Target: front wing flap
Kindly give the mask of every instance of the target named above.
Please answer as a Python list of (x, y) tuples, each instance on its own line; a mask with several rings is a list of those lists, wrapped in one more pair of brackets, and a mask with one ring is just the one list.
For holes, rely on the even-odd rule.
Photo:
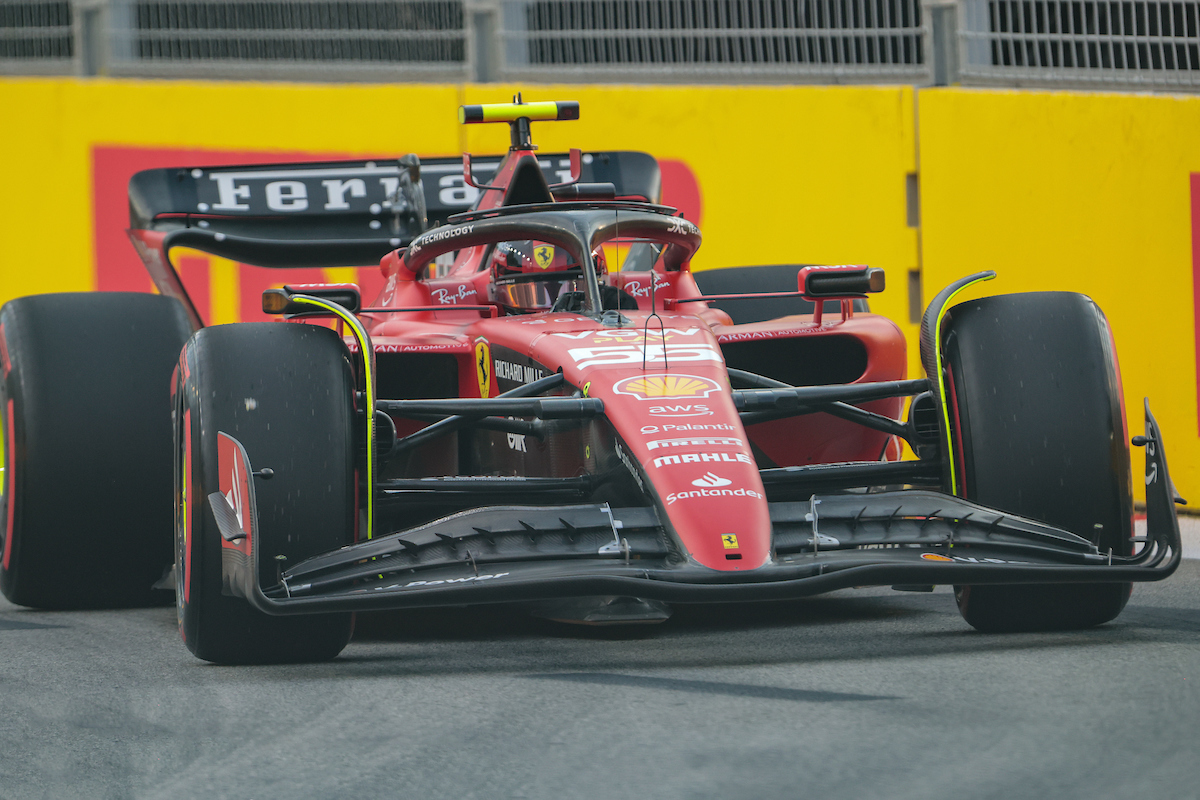
[[(308, 559), (283, 572), (277, 585), (263, 588), (257, 579), (262, 546), (251, 490), (240, 515), (219, 492), (208, 497), (224, 539), (246, 539), (251, 558), (224, 560), (225, 586), (264, 612), (273, 615), (503, 602), (598, 595), (625, 595), (670, 602), (721, 602), (794, 598), (863, 585), (1138, 582), (1164, 579), (1177, 569), (1182, 552), (1175, 500), (1158, 426), (1146, 406), (1147, 533), (1142, 548), (1130, 558), (1099, 552), (1093, 543), (1070, 532), (931, 491), (818, 495), (803, 503), (771, 503), (775, 556), (762, 568), (718, 572), (692, 563), (673, 545), (652, 508), (615, 508), (591, 504), (556, 507), (510, 506), (475, 509)], [(243, 447), (234, 449), (246, 476), (254, 474)]]

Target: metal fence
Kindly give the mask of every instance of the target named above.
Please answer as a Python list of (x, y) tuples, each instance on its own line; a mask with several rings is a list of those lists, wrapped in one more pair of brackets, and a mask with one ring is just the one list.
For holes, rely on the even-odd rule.
[(0, 74), (106, 74), (119, 76), (392, 81), (421, 80), (752, 83), (904, 82), (1200, 90), (1200, 0), (0, 0)]
[(961, 7), (962, 77), (973, 82), (1075, 86), (1109, 85), (1130, 88), (1200, 89), (1200, 0), (964, 0)]
[(11, 73), (69, 74), (76, 70), (72, 4), (67, 0), (29, 0), (22, 2), (5, 2), (0, 2), (0, 74)]
[[(391, 80), (582, 80), (758, 82), (920, 82), (928, 79), (921, 0), (79, 0), (0, 1), (0, 8), (28, 6), (44, 16), (56, 8), (69, 72), (131, 76)], [(23, 41), (42, 34), (43, 25), (30, 13), (5, 28), (0, 16), (0, 35)], [(50, 63), (21, 51), (15, 61), (35, 72)], [(78, 30), (90, 15), (96, 19), (92, 32)]]
[(929, 75), (924, 56), (924, 34), (920, 0), (503, 0), (499, 36), (504, 55), (502, 71), (507, 77), (541, 79), (612, 79), (739, 82), (748, 81), (921, 81)]
[(108, 72), (119, 75), (179, 75), (193, 77), (276, 77), (310, 79), (361, 79), (372, 80), (465, 78), (466, 42), (463, 0), (108, 0)]

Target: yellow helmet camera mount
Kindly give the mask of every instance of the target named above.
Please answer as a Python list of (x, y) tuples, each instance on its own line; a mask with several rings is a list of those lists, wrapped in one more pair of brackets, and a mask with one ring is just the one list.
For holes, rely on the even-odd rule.
[(511, 138), (511, 149), (536, 149), (531, 140), (530, 122), (535, 121), (557, 121), (578, 120), (580, 113), (579, 103), (574, 101), (558, 102), (553, 101), (529, 103), (524, 103), (519, 92), (511, 104), (502, 104), (464, 105), (459, 108), (459, 121), (463, 124), (472, 124), (506, 122), (510, 124)]

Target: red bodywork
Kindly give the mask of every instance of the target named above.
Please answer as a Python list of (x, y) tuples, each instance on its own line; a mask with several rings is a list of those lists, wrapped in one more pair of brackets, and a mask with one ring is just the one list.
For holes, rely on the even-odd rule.
[[(1161, 579), (1177, 568), (1181, 546), (1158, 428), (1146, 410), (1148, 544), (1135, 556), (1105, 552), (1085, 536), (954, 496), (953, 454), (964, 465), (965, 435), (952, 374), (947, 398), (939, 346), (955, 332), (940, 329), (947, 303), (962, 289), (995, 273), (968, 275), (939, 292), (924, 315), (921, 339), (926, 378), (906, 381), (906, 345), (898, 326), (854, 303), (882, 286), (883, 271), (860, 265), (735, 267), (693, 277), (689, 264), (702, 239), (695, 224), (658, 200), (662, 177), (651, 155), (626, 151), (537, 157), (529, 140), (529, 121), (578, 117), (577, 104), (523, 104), (462, 108), (463, 121), (509, 121), (514, 145), (483, 186), (466, 159), (462, 179), (480, 192), (472, 209), (437, 190), (457, 161), (416, 159), (143, 171), (130, 178), (130, 236), (160, 291), (180, 301), (198, 329), (203, 323), (168, 256), (172, 247), (190, 247), (261, 267), (306, 269), (380, 264), (384, 289), (362, 308), (360, 292), (345, 284), (283, 286), (263, 293), (263, 310), (301, 324), (334, 325), (352, 355), (353, 377), (341, 349), (283, 349), (244, 366), (288, 369), (294, 387), (313, 380), (312, 357), (339, 367), (330, 410), (289, 408), (295, 431), (329, 431), (310, 442), (341, 449), (337, 462), (317, 454), (302, 466), (313, 484), (354, 479), (355, 494), (341, 496), (339, 527), (261, 525), (252, 476), (271, 479), (275, 468), (251, 463), (250, 454), (294, 451), (287, 426), (236, 424), (217, 443), (218, 491), (196, 498), (194, 474), (177, 471), (178, 506), (207, 502), (220, 535), (222, 589), (269, 616), (499, 602), (548, 602), (557, 618), (597, 624), (662, 621), (670, 603), (785, 599), (855, 586), (1111, 583)], [(185, 603), (192, 573), (189, 547), (176, 564)], [(294, 501), (289, 483), (271, 499), (268, 514)], [(248, 351), (269, 327), (239, 330)], [(920, 458), (896, 465), (901, 437)], [(188, 464), (193, 443), (187, 434), (179, 445)], [(183, 525), (176, 546), (199, 533)], [(899, 420), (907, 396), (914, 398), (907, 422)], [(301, 547), (284, 569), (295, 534)]]
[[(499, 381), (477, 375), (481, 357), (493, 374), (504, 361), (496, 352), (513, 353), (530, 360), (539, 376), (561, 369), (568, 384), (605, 403), (605, 415), (639, 474), (638, 481), (654, 499), (664, 523), (691, 558), (714, 570), (745, 570), (764, 566), (771, 554), (771, 524), (759, 467), (895, 459), (899, 451), (889, 435), (820, 413), (744, 426), (730, 398), (723, 346), (802, 341), (805, 355), (828, 342), (833, 354), (858, 347), (864, 368), (850, 380), (864, 382), (905, 379), (905, 341), (897, 325), (880, 316), (844, 311), (815, 322), (810, 314), (739, 326), (704, 302), (678, 304), (679, 300), (702, 296), (686, 264), (678, 271), (655, 270), (652, 307), (648, 272), (615, 272), (601, 278), (637, 299), (639, 309), (623, 312), (631, 324), (618, 330), (572, 312), (491, 317), (477, 306), (486, 304), (491, 275), (482, 262), (485, 247), (462, 248), (446, 277), (420, 280), (404, 269), (402, 249), (381, 262), (387, 285), (370, 307), (377, 309), (446, 307), (442, 310), (366, 313), (362, 318), (378, 353), (453, 352), (459, 359), (459, 391), (461, 397), (496, 396)], [(578, 459), (553, 459), (553, 472), (528, 471), (520, 450), (499, 474), (558, 477), (589, 473), (595, 466), (584, 448)], [(901, 413), (902, 398), (891, 398), (862, 404), (865, 409), (895, 418)], [(524, 151), (513, 151), (493, 183), (503, 188)], [(501, 188), (485, 190), (477, 208), (499, 208), (505, 192)], [(402, 434), (420, 427), (396, 421)]]
[[(714, 570), (732, 571), (758, 569), (771, 559), (772, 524), (759, 469), (836, 462), (895, 460), (900, 452), (893, 436), (821, 413), (744, 425), (731, 400), (727, 361), (750, 358), (754, 372), (792, 385), (888, 381), (906, 378), (905, 339), (896, 325), (881, 316), (852, 312), (850, 302), (841, 303), (842, 314), (802, 315), (740, 325), (705, 302), (679, 302), (702, 296), (687, 263), (668, 271), (660, 260), (653, 271), (603, 273), (599, 279), (636, 300), (639, 309), (622, 310), (628, 322), (618, 329), (577, 313), (507, 314), (489, 298), (493, 276), (484, 263), (485, 246), (463, 246), (442, 276), (415, 275), (405, 263), (419, 247), (391, 251), (381, 262), (385, 287), (360, 315), (378, 357), (412, 353), (455, 357), (459, 397), (497, 396), (501, 380), (523, 383), (561, 370), (570, 389), (604, 401), (606, 422), (543, 442), (503, 432), (476, 431), (476, 460), (464, 471), (457, 448), (439, 442), (389, 466), (391, 478), (473, 474), (560, 477), (594, 474), (611, 467), (613, 454), (656, 505), (663, 524), (689, 559)], [(164, 248), (164, 232), (134, 228), (129, 234), (160, 290), (186, 300), (186, 294)], [(520, 161), (534, 151), (514, 148), (480, 196), (475, 211), (501, 208)], [(861, 403), (863, 408), (895, 419), (903, 409), (901, 397)], [(397, 432), (402, 436), (423, 427), (423, 423), (396, 419)], [(681, 221), (699, 241), (694, 224)]]

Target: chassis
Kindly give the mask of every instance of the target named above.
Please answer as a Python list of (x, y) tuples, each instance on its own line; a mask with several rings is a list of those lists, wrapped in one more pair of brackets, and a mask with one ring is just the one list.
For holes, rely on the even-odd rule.
[[(994, 275), (970, 275), (938, 293), (923, 316), (920, 345), (925, 377), (906, 378), (904, 338), (894, 324), (867, 311), (864, 297), (883, 288), (881, 271), (859, 266), (793, 268), (794, 289), (747, 284), (748, 292), (705, 293), (689, 268), (701, 231), (658, 200), (659, 180), (652, 157), (635, 152), (539, 157), (530, 141), (530, 121), (578, 117), (575, 104), (519, 104), (463, 108), (462, 122), (509, 122), (513, 145), (486, 184), (466, 156), (463, 181), (478, 192), (473, 208), (456, 214), (423, 186), (419, 160), (147, 171), (131, 180), (131, 238), (176, 317), (167, 340), (182, 345), (172, 381), (174, 584), (184, 638), (198, 657), (225, 662), (319, 659), (335, 656), (349, 638), (352, 611), (520, 601), (555, 619), (603, 624), (665, 620), (670, 604), (792, 598), (853, 586), (888, 585), (915, 591), (953, 583), (964, 618), (981, 630), (1076, 628), (1105, 622), (1121, 611), (1133, 582), (1167, 578), (1181, 559), (1175, 503), (1159, 430), (1146, 404), (1145, 433), (1147, 536), (1133, 535), (1128, 436), (1114, 347), (1102, 314), (1084, 297), (1066, 294), (1008, 295), (950, 306), (955, 294)], [(263, 309), (293, 322), (204, 327), (170, 259), (180, 245), (266, 267), (380, 265), (387, 284), (369, 308), (353, 284), (291, 285), (265, 293)], [(37, 606), (36, 527), (20, 516), (39, 496), (12, 443), (28, 446), (29, 428), (16, 418), (10, 342), (20, 320), (7, 308), (0, 326), (7, 398), (5, 593)], [(583, 289), (539, 314), (503, 314), (487, 263), (498, 242), (533, 240), (569, 253)], [(749, 322), (766, 301), (792, 303), (786, 316)], [(1030, 341), (1058, 348), (1040, 363)], [(902, 440), (918, 458), (900, 460)]]

